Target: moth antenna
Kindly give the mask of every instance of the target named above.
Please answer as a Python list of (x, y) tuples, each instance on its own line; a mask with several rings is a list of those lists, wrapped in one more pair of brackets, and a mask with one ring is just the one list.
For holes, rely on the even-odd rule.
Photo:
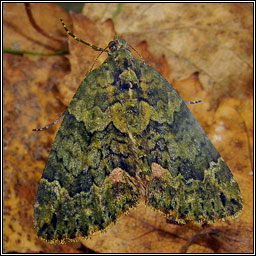
[[(89, 72), (92, 71), (93, 68), (96, 62), (101, 55), (104, 51), (101, 51), (100, 55), (99, 53), (95, 60), (92, 66), (89, 71)], [(103, 49), (105, 50), (109, 47), (107, 46), (107, 47)]]
[(203, 102), (201, 101), (203, 100), (189, 101), (185, 101), (184, 99), (184, 103), (189, 104), (195, 104)]
[(89, 43), (84, 41), (81, 39), (77, 37), (72, 33), (69, 31), (64, 22), (62, 18), (60, 18), (60, 20), (67, 34), (73, 38), (77, 41), (82, 43), (90, 47), (96, 51), (100, 51), (109, 52), (106, 49), (105, 47), (105, 49), (101, 48)]
[(141, 59), (144, 64), (145, 64), (145, 62), (141, 54), (134, 48), (129, 44), (128, 44), (130, 48), (132, 48), (138, 55)]
[(36, 131), (36, 132), (45, 130), (49, 128), (54, 125), (62, 118), (66, 111), (64, 111), (59, 118), (52, 123), (42, 128), (34, 129), (31, 131)]

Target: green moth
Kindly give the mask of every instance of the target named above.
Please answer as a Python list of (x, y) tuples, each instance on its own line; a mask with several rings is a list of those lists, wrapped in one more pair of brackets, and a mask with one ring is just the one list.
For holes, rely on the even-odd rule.
[(34, 226), (39, 237), (50, 242), (54, 242), (74, 239), (79, 236), (87, 237), (96, 231), (103, 230), (111, 223), (116, 221), (119, 216), (142, 201), (147, 205), (164, 213), (167, 219), (183, 224), (190, 221), (201, 224), (214, 222), (215, 220), (238, 216), (242, 209), (242, 200), (239, 188), (229, 169), (183, 101), (166, 80), (155, 70), (133, 56), (126, 41), (115, 39), (109, 43), (108, 50), (93, 46), (79, 39), (67, 30), (63, 22), (64, 27), (69, 35), (99, 51), (108, 51), (108, 57), (102, 65), (85, 76), (65, 113), (64, 118), (53, 143), (38, 189), (34, 205)]

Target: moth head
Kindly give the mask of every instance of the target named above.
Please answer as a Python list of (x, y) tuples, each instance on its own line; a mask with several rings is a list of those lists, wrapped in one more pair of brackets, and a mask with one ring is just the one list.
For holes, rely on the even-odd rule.
[(109, 50), (110, 48), (110, 52), (114, 52), (120, 49), (129, 49), (129, 44), (124, 40), (116, 40), (118, 39), (111, 41), (110, 42), (108, 45)]

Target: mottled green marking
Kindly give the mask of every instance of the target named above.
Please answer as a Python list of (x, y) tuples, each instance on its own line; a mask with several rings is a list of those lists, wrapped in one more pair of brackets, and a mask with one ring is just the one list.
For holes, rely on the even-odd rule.
[(136, 206), (140, 200), (144, 200), (146, 204), (164, 213), (168, 219), (174, 218), (179, 223), (190, 221), (198, 223), (210, 223), (218, 219), (224, 219), (228, 216), (236, 217), (242, 209), (242, 201), (239, 188), (227, 166), (180, 97), (165, 79), (155, 70), (137, 59), (130, 53), (128, 44), (123, 40), (116, 40), (109, 43), (109, 56), (100, 67), (88, 73), (75, 94), (67, 110), (63, 121), (54, 141), (39, 185), (34, 207), (34, 225), (38, 236), (50, 242), (61, 241), (79, 236), (87, 237), (96, 231), (104, 229), (130, 208)]

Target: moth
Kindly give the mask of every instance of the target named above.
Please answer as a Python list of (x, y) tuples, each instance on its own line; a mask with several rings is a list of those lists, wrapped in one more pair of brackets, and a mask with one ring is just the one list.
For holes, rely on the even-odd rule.
[(92, 71), (87, 73), (64, 114), (64, 118), (55, 138), (39, 184), (34, 206), (34, 226), (38, 236), (46, 241), (54, 242), (74, 239), (79, 236), (87, 237), (99, 230), (103, 230), (111, 223), (115, 222), (119, 216), (142, 201), (147, 205), (162, 212), (167, 218), (181, 224), (191, 221), (195, 223), (211, 223), (216, 220), (236, 217), (242, 210), (242, 199), (238, 185), (229, 169), (181, 98), (166, 80), (154, 69), (132, 55), (129, 44), (124, 40), (115, 39), (108, 44), (108, 48), (103, 49), (89, 44), (69, 32), (62, 20), (64, 27), (69, 35), (99, 51), (106, 51), (109, 55), (102, 65)]

